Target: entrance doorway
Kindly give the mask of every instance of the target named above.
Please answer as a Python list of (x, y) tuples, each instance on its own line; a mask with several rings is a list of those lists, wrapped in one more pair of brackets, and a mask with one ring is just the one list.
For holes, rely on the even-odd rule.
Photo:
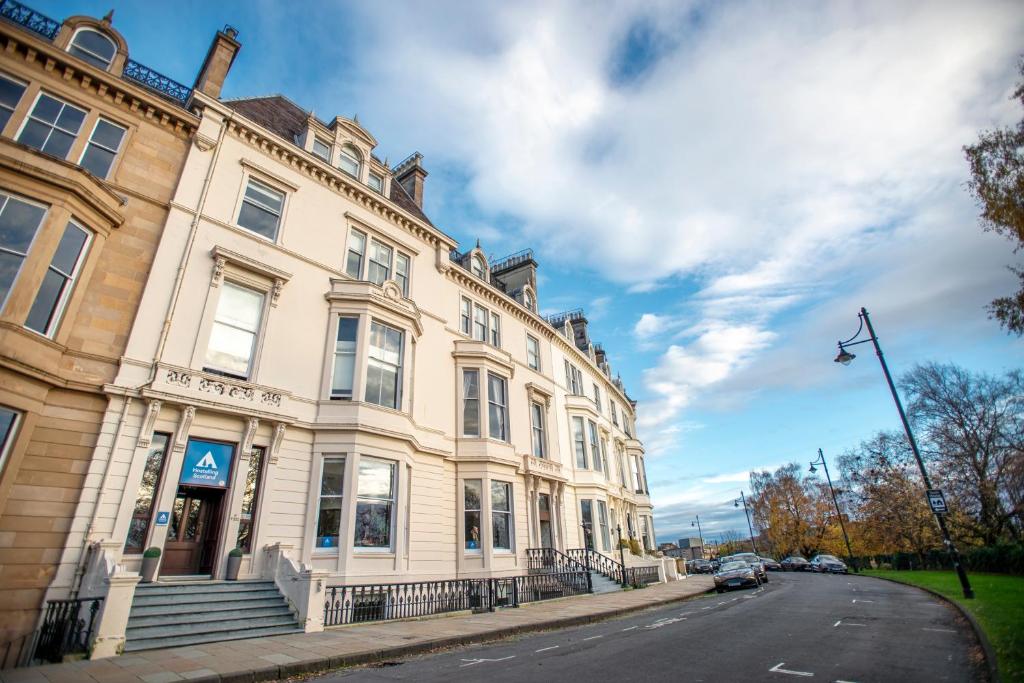
[(550, 499), (548, 494), (538, 494), (538, 516), (540, 528), (540, 535), (541, 547), (546, 548), (553, 548), (550, 503)]
[(180, 485), (174, 503), (160, 573), (165, 576), (212, 575), (222, 524), (221, 508), (225, 495), (224, 489)]

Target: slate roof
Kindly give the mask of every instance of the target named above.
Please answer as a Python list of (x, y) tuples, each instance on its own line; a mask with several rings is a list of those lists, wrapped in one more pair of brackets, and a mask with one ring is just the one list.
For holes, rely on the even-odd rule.
[[(309, 113), (287, 98), (281, 95), (224, 100), (223, 104), (263, 127), (283, 138), (294, 143), (305, 131)], [(429, 225), (434, 225), (404, 188), (394, 178), (390, 185), (390, 200), (404, 210)]]

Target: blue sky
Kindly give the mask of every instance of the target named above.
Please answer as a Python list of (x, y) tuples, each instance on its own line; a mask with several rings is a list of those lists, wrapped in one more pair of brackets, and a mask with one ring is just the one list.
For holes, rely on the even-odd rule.
[(544, 313), (583, 306), (639, 408), (659, 542), (687, 535), (698, 512), (707, 537), (746, 527), (731, 501), (747, 486), (749, 470), (810, 461), (820, 446), (831, 460), (877, 430), (900, 426), (879, 368), (868, 349), (846, 369), (833, 363), (836, 340), (854, 334), (859, 306), (868, 307), (895, 375), (922, 361), (953, 361), (979, 371), (998, 372), (1021, 365), (1022, 345), (986, 318), (985, 304), (1015, 286), (1005, 267), (1017, 261), (1008, 242), (978, 229), (975, 206), (962, 187), (968, 173), (961, 149), (983, 129), (1019, 120), (1022, 114), (1010, 98), (1024, 34), (1024, 15), (1016, 2), (728, 2), (350, 3), (34, 1), (31, 6), (58, 19), (78, 13), (100, 16), (115, 7), (114, 25), (127, 36), (132, 58), (190, 85), (216, 29), (230, 23), (244, 46), (226, 84), (225, 98), (281, 92), (324, 118), (355, 114), (381, 142), (377, 154), (394, 162), (417, 150), (425, 155), (427, 213), (465, 245), (477, 240), (495, 257), (533, 246), (541, 266), (539, 300)]

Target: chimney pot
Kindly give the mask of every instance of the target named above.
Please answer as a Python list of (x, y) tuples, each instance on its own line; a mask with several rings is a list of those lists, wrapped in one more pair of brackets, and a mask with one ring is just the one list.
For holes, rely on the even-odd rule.
[(236, 39), (238, 31), (227, 24), (223, 30), (218, 32), (215, 36), (195, 82), (194, 89), (214, 98), (219, 98), (227, 75), (241, 46)]

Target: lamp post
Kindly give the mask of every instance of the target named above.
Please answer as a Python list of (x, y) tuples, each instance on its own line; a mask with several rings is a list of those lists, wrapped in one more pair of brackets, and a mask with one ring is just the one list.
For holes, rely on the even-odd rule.
[(623, 541), (621, 531), (622, 531), (621, 524), (617, 524), (616, 529), (619, 543), (621, 570), (621, 582), (624, 589), (627, 587), (625, 566)]
[(734, 499), (734, 507), (739, 507), (742, 500), (746, 520), (748, 523), (748, 529), (750, 532), (750, 537), (753, 551), (756, 556), (758, 553), (754, 539), (749, 513), (745, 499), (744, 493), (741, 489), (741, 499)]
[(838, 505), (835, 491), (831, 481), (830, 476), (824, 456), (821, 448), (818, 449), (819, 458), (810, 463), (810, 467), (809, 472), (816, 473), (816, 465), (820, 464), (824, 469), (826, 478), (831, 494), (837, 514), (848, 552), (848, 556), (855, 573), (860, 573), (853, 555), (851, 545), (845, 527), (842, 514)]
[[(857, 356), (847, 350), (847, 347), (869, 342), (873, 344), (914, 456), (920, 471), (925, 489), (930, 491), (931, 483), (907, 418), (903, 408), (866, 309), (862, 307), (858, 315), (860, 322), (857, 332), (848, 340), (838, 342), (839, 352), (834, 361), (846, 366)], [(942, 514), (933, 512), (943, 537), (943, 540), (959, 578), (965, 598), (972, 599), (974, 594), (959, 555), (953, 543)], [(866, 325), (868, 338), (857, 340)]]
[(695, 522), (691, 522), (691, 527), (697, 526), (700, 539), (701, 551), (701, 559), (705, 559), (704, 544), (701, 528), (700, 526), (699, 515), (695, 515)]

